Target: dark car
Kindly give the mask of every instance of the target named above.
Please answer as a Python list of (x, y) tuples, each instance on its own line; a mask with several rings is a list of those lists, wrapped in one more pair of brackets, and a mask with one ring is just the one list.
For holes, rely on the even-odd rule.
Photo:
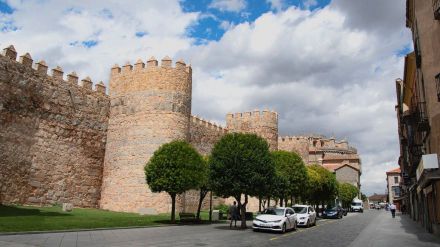
[(339, 219), (343, 217), (344, 211), (341, 206), (329, 206), (323, 211), (322, 216), (324, 218), (332, 218)]

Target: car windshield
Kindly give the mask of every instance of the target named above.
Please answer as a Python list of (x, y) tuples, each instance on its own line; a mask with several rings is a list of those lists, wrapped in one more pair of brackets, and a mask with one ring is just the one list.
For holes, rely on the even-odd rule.
[(355, 206), (361, 206), (361, 203), (357, 202), (354, 202), (350, 205)]
[(337, 206), (329, 206), (325, 209), (328, 210), (337, 210)]
[(297, 206), (299, 207), (293, 207), (293, 208), (295, 212), (295, 213), (302, 214), (308, 213), (307, 212), (307, 207), (301, 207)]
[(263, 214), (276, 215), (284, 215), (284, 209), (280, 209), (276, 208), (277, 209), (272, 208), (270, 209), (265, 209), (263, 212)]

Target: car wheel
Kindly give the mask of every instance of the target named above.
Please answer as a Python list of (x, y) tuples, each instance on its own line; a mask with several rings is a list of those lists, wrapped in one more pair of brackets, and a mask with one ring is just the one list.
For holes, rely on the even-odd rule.
[(286, 231), (286, 223), (284, 223), (282, 227), (282, 233), (285, 233)]
[(310, 220), (308, 220), (306, 224), (306, 227), (309, 228), (310, 226)]
[(297, 221), (295, 221), (294, 224), (294, 228), (292, 229), (296, 231), (297, 229)]

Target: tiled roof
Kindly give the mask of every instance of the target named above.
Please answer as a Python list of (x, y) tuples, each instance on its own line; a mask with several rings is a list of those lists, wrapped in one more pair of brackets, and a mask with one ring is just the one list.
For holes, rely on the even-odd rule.
[(397, 173), (401, 173), (401, 171), (400, 167), (393, 169), (386, 172), (386, 174)]

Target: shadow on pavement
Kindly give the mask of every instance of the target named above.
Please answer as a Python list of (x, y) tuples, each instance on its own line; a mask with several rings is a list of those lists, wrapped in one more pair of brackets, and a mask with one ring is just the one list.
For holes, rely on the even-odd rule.
[[(410, 234), (417, 236), (418, 240), (423, 242), (434, 243), (440, 244), (440, 237), (428, 232), (422, 227), (420, 223), (417, 222), (412, 220), (409, 216), (410, 215), (405, 215), (397, 214), (395, 219), (400, 221), (401, 225), (400, 227), (407, 233)], [(391, 216), (390, 214), (390, 218), (390, 219), (394, 219)]]

